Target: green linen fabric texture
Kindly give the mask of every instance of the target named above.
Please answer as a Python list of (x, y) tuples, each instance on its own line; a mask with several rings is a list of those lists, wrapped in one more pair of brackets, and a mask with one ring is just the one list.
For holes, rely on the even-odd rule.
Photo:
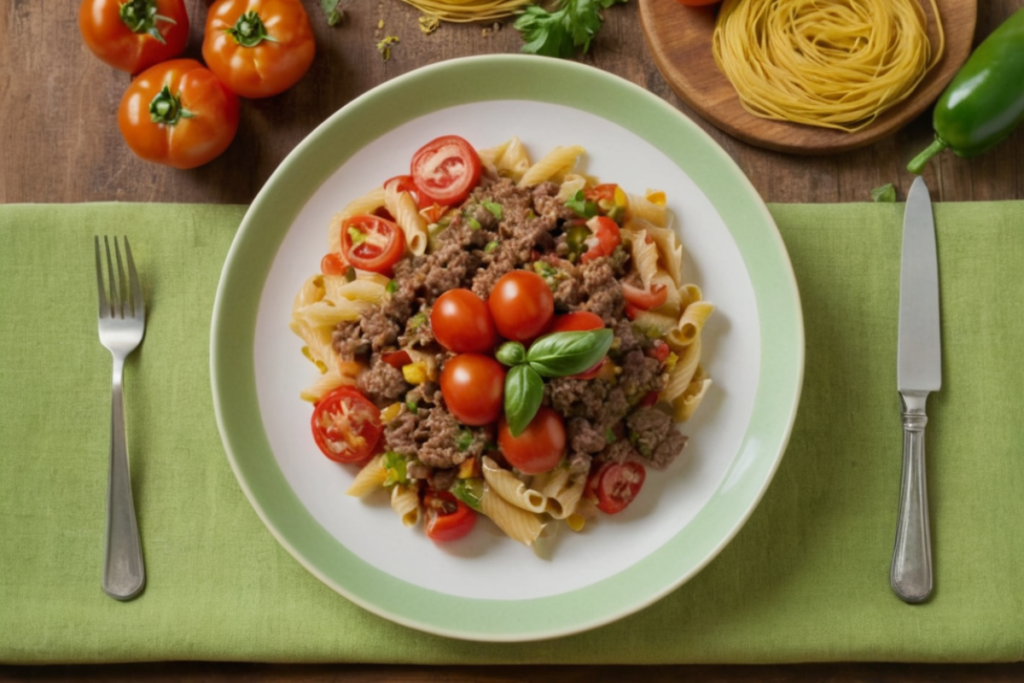
[[(933, 661), (1007, 661), (1024, 659), (1024, 474), (1022, 307), (1024, 300), (1024, 202), (936, 204), (943, 318), (944, 389), (929, 401), (928, 466), (936, 588), (930, 603), (907, 607), (888, 588), (888, 574), (895, 524), (902, 440), (895, 372), (902, 204), (776, 205), (771, 207), (790, 253), (802, 295), (807, 335), (805, 387), (790, 446), (764, 499), (739, 535), (695, 578), (655, 605), (606, 627), (567, 638), (527, 644), (479, 644), (426, 635), (383, 620), (340, 597), (302, 568), (264, 528), (233, 478), (215, 424), (209, 380), (209, 329), (216, 284), (244, 206), (120, 205), (0, 205), (0, 663), (116, 662), (172, 659), (448, 663), (753, 663), (848, 660)], [(116, 603), (100, 591), (108, 446), (110, 358), (97, 339), (91, 236), (111, 232), (129, 234), (150, 305), (146, 340), (128, 361), (125, 381), (132, 474), (148, 572), (145, 594), (131, 603)]]

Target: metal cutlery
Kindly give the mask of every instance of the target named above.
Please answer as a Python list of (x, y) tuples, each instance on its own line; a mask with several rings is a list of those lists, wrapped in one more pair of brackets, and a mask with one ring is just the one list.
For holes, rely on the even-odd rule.
[[(98, 324), (100, 341), (113, 355), (113, 364), (110, 463), (107, 500), (106, 547), (102, 586), (106, 594), (117, 600), (130, 600), (140, 594), (145, 585), (145, 571), (140, 538), (132, 494), (126, 437), (123, 394), (123, 371), (125, 359), (135, 350), (143, 339), (145, 328), (145, 305), (140, 283), (127, 238), (123, 238), (124, 262), (117, 237), (113, 238), (113, 260), (109, 236), (102, 237), (104, 260), (98, 235), (95, 239), (96, 274), (99, 298), (99, 319)], [(106, 279), (104, 275), (104, 261), (106, 265)]]
[(897, 375), (902, 407), (904, 433), (903, 462), (896, 535), (890, 578), (892, 589), (907, 603), (920, 603), (930, 596), (933, 586), (933, 577), (925, 465), (926, 402), (929, 394), (941, 389), (941, 353), (938, 266), (934, 222), (929, 191), (922, 177), (917, 177), (908, 195), (905, 210), (901, 268)]

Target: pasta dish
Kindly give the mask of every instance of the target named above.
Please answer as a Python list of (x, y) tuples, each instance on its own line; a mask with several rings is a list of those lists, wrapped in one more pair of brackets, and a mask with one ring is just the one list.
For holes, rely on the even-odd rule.
[(326, 458), (359, 466), (347, 494), (358, 497), (385, 491), (403, 524), (412, 528), (423, 519), (426, 535), (438, 543), (456, 540), (471, 532), (479, 515), (489, 518), (510, 537), (528, 546), (562, 526), (577, 532), (602, 514), (617, 514), (636, 498), (650, 469), (663, 470), (682, 452), (688, 439), (675, 426), (691, 417), (712, 383), (700, 364), (702, 327), (715, 308), (683, 274), (682, 249), (660, 190), (634, 195), (615, 183), (600, 183), (576, 170), (585, 150), (578, 146), (557, 147), (534, 163), (518, 137), (480, 151), (451, 134), (429, 142), (412, 156), (409, 174), (396, 176), (343, 208), (331, 221), (326, 256), (295, 297), (290, 328), (304, 340), (303, 352), (320, 372), (301, 397), (313, 403), (312, 436)]

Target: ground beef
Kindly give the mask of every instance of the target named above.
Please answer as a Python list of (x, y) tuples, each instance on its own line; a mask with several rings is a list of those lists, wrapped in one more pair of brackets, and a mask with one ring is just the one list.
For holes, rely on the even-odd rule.
[(351, 322), (346, 321), (339, 324), (332, 332), (332, 347), (343, 361), (366, 360), (370, 357), (371, 349), (371, 343), (364, 338), (359, 324), (356, 320)]
[(622, 285), (617, 279), (611, 264), (607, 258), (598, 258), (581, 265), (579, 271), (582, 277), (581, 292), (582, 296), (585, 300), (580, 308), (593, 312), (602, 318), (607, 324), (614, 325), (623, 317), (624, 303)]
[(581, 417), (577, 417), (569, 420), (566, 426), (567, 432), (567, 438), (572, 452), (577, 453), (594, 454), (599, 452), (607, 446), (608, 442), (604, 433), (597, 431), (589, 420)]
[(669, 415), (653, 407), (642, 407), (633, 412), (626, 421), (630, 434), (629, 442), (634, 444), (636, 450), (648, 464), (657, 469), (664, 469), (682, 452), (687, 442), (687, 437), (679, 433), (673, 424)]
[(653, 391), (660, 391), (664, 384), (664, 376), (660, 362), (637, 348), (624, 355), (621, 366), (622, 371), (619, 377), (620, 386), (628, 399), (637, 400), (641, 399)]
[(616, 322), (613, 328), (615, 337), (618, 339), (618, 343), (614, 351), (617, 357), (623, 357), (630, 352), (637, 349), (644, 350), (650, 342), (642, 333), (638, 332), (628, 319), (623, 319)]
[(534, 188), (532, 195), (533, 202), (536, 208), (536, 213), (546, 217), (564, 220), (571, 220), (579, 217), (574, 210), (566, 205), (565, 201), (557, 199), (560, 189), (559, 183), (549, 182), (544, 182)]
[(583, 475), (588, 473), (591, 468), (592, 457), (590, 455), (583, 453), (575, 453), (569, 456), (568, 466), (571, 473), (577, 475)]
[(387, 405), (404, 396), (410, 387), (405, 381), (401, 371), (382, 361), (378, 355), (373, 356), (369, 369), (362, 372), (357, 379), (358, 386), (363, 393), (380, 407)]
[(369, 339), (372, 351), (379, 352), (383, 349), (396, 347), (400, 330), (399, 323), (387, 316), (383, 307), (373, 307), (362, 316), (359, 323), (363, 337)]
[[(419, 407), (414, 413), (405, 407), (400, 410), (399, 415), (386, 425), (384, 434), (387, 447), (396, 452), (417, 458), (423, 464), (434, 469), (445, 469), (458, 466), (468, 457), (481, 455), (487, 443), (485, 435), (479, 430), (469, 430), (458, 423), (447, 410), (440, 406), (429, 408)], [(467, 430), (472, 436), (472, 440), (465, 449), (459, 447), (460, 436)]]
[(435, 490), (442, 491), (449, 489), (455, 482), (458, 476), (458, 468), (453, 468), (449, 469), (434, 469), (428, 479), (429, 487)]
[(628, 441), (621, 440), (609, 445), (602, 453), (597, 456), (597, 460), (621, 463), (631, 460), (640, 460), (640, 455)]

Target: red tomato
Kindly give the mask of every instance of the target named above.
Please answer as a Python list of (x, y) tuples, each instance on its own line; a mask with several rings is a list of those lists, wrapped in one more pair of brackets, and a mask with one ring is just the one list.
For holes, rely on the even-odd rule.
[(646, 354), (664, 364), (671, 353), (670, 347), (662, 340), (659, 339), (654, 341), (652, 346)]
[(453, 135), (438, 137), (421, 148), (414, 155), (411, 162), (411, 175), (416, 185), (427, 200), (443, 205), (452, 205), (463, 201), (479, 181), (482, 169), (479, 157), (474, 148), (463, 138)]
[(564, 455), (566, 446), (566, 433), (562, 417), (551, 408), (541, 407), (531, 422), (519, 436), (513, 437), (503, 416), (500, 422), (498, 436), (499, 448), (509, 464), (525, 474), (537, 474), (549, 471), (558, 465)]
[(650, 310), (662, 306), (667, 299), (668, 292), (665, 284), (653, 284), (650, 291), (645, 290), (626, 283), (622, 283), (624, 299), (636, 308), (644, 310)]
[(619, 228), (615, 221), (605, 216), (595, 216), (587, 221), (586, 225), (591, 230), (592, 235), (584, 241), (588, 248), (580, 257), (581, 262), (585, 263), (603, 256), (610, 256), (621, 242), (621, 237)]
[(392, 182), (398, 182), (397, 189), (400, 192), (408, 192), (414, 199), (417, 203), (417, 207), (421, 209), (429, 207), (434, 205), (432, 201), (427, 198), (420, 192), (411, 175), (400, 175), (389, 179), (382, 185), (386, 189)]
[(390, 220), (367, 214), (362, 214), (345, 218), (341, 223), (341, 239), (342, 257), (355, 268), (378, 273), (390, 276), (393, 272), (393, 266), (403, 256), (405, 248), (404, 234), (400, 227)]
[(645, 480), (646, 472), (642, 465), (634, 461), (628, 461), (624, 463), (604, 463), (601, 467), (591, 474), (587, 484), (587, 491), (597, 495), (597, 508), (608, 514), (615, 514), (626, 508), (633, 500), (640, 490)]
[(314, 439), (325, 456), (334, 461), (344, 463), (360, 462), (373, 454), (383, 431), (379, 410), (355, 388), (341, 387), (326, 395), (316, 404), (311, 421)]
[(501, 277), (494, 286), (488, 300), (488, 305), (498, 331), (505, 338), (521, 342), (531, 340), (543, 332), (550, 322), (554, 312), (554, 299), (550, 288), (541, 276), (533, 272), (522, 270), (514, 270)]
[(431, 328), (437, 341), (448, 350), (456, 353), (477, 352), (481, 353), (492, 351), (497, 341), (497, 333), (487, 304), (469, 289), (454, 289), (446, 292), (437, 299), (431, 311), (430, 318)]
[(388, 353), (382, 353), (381, 360), (386, 363), (397, 369), (400, 369), (406, 365), (410, 364), (412, 360), (407, 350), (401, 349), (397, 351)]
[(185, 50), (189, 34), (189, 21), (184, 0), (129, 0), (123, 3), (119, 0), (83, 0), (79, 10), (79, 28), (85, 44), (97, 57), (114, 68), (134, 74), (160, 62), (176, 57)]
[[(571, 331), (587, 331), (605, 328), (604, 321), (597, 315), (591, 312), (579, 311), (561, 315), (555, 316), (552, 326), (548, 329), (548, 333)], [(571, 376), (574, 379), (589, 380), (595, 378), (600, 372), (608, 358), (604, 358), (591, 368), (581, 373)]]
[(586, 198), (592, 201), (597, 202), (603, 201), (610, 202), (614, 202), (616, 190), (618, 189), (617, 184), (611, 183), (600, 184), (586, 191)]
[(476, 521), (476, 513), (452, 494), (446, 491), (427, 491), (424, 497), (426, 536), (432, 540), (444, 542), (456, 540), (465, 536), (472, 530)]
[(122, 99), (118, 113), (118, 122), (121, 133), (132, 151), (143, 159), (183, 169), (192, 168), (206, 163), (217, 157), (230, 145), (238, 129), (239, 107), (237, 96), (229, 90), (207, 69), (195, 60), (181, 59), (163, 62), (146, 70), (132, 81)]
[(325, 275), (344, 275), (348, 269), (349, 265), (340, 253), (333, 252), (325, 255), (321, 261), (321, 272)]
[(203, 56), (210, 69), (231, 89), (242, 97), (253, 98), (268, 97), (282, 92), (297, 83), (308, 70), (315, 56), (315, 42), (306, 12), (300, 0), (218, 0), (209, 7), (202, 50)]
[(443, 398), (450, 412), (462, 423), (471, 426), (482, 426), (496, 421), (502, 411), (504, 386), (506, 371), (504, 367), (493, 358), (475, 353), (463, 353), (447, 361), (444, 366), (440, 378), (440, 385)]

